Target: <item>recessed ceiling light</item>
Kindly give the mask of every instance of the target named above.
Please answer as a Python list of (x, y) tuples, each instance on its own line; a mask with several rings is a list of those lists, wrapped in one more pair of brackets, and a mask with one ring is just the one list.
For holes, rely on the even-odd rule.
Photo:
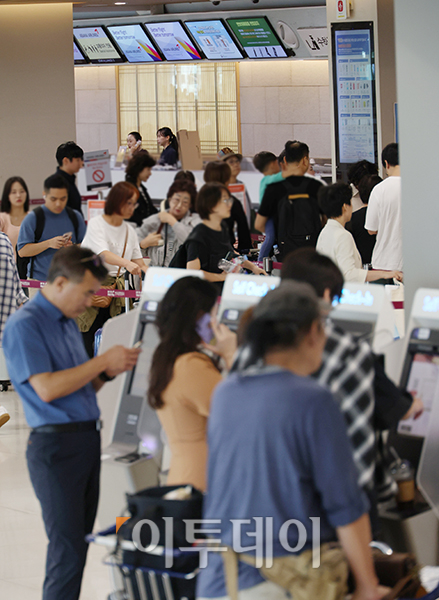
[(116, 2), (113, 4), (118, 5), (126, 5), (126, 2)]

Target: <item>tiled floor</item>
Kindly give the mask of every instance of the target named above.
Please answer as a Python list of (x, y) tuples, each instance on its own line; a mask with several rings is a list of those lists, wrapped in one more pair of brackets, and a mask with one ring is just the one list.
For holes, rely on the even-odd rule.
[[(44, 573), (46, 546), (46, 537), (40, 512), (40, 506), (35, 496), (29, 479), (25, 457), (25, 450), (29, 432), (24, 416), (20, 400), (14, 391), (0, 393), (0, 404), (6, 407), (11, 415), (11, 420), (0, 429), (0, 598), (16, 600), (40, 600)], [(89, 550), (80, 600), (106, 600), (112, 589), (109, 574), (109, 568), (102, 564), (105, 553), (104, 549), (91, 545)]]

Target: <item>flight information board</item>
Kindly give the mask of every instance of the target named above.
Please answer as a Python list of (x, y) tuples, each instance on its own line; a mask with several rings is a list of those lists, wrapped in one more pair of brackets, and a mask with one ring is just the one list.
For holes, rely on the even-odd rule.
[(346, 164), (351, 164), (364, 159), (372, 163), (377, 163), (377, 135), (375, 91), (375, 73), (373, 31), (373, 23), (358, 23), (340, 24), (332, 24), (332, 39), (334, 90), (334, 105), (335, 109), (337, 165)]
[(234, 60), (243, 58), (243, 55), (229, 34), (222, 20), (187, 21), (184, 23), (204, 53), (207, 59), (214, 60)]
[(227, 19), (228, 23), (238, 40), (247, 56), (254, 59), (267, 59), (286, 58), (287, 54), (280, 41), (267, 19), (264, 17), (248, 17), (250, 18)]
[(127, 59), (130, 63), (153, 62), (161, 62), (162, 58), (156, 49), (140, 24), (133, 24), (129, 25), (116, 25), (108, 26), (108, 30), (111, 35)]
[(125, 61), (109, 38), (103, 27), (89, 27), (87, 28), (74, 28), (74, 36), (78, 44), (91, 63), (97, 64), (102, 63), (121, 63)]
[(171, 22), (145, 23), (145, 27), (152, 38), (160, 49), (167, 61), (176, 61), (200, 60), (203, 58), (185, 31), (182, 25), (178, 20)]

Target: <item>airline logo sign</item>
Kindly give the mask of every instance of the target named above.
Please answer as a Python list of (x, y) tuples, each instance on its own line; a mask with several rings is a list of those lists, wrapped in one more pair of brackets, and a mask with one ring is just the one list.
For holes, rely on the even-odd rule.
[(349, 0), (337, 0), (336, 5), (337, 9), (337, 19), (340, 20), (346, 20), (348, 16), (348, 4)]

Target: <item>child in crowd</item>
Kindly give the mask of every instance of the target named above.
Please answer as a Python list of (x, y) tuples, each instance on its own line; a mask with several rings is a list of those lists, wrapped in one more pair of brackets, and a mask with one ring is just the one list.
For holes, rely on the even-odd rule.
[[(262, 199), (267, 185), (268, 185), (282, 181), (283, 177), (281, 167), (283, 158), (282, 154), (277, 158), (272, 152), (262, 151), (254, 156), (253, 161), (254, 167), (264, 175), (260, 183), (260, 190), (259, 203)], [(265, 234), (266, 236), (260, 250), (259, 257), (260, 262), (265, 257), (269, 256), (272, 247), (275, 241), (275, 229), (273, 219), (269, 219), (266, 224)]]

